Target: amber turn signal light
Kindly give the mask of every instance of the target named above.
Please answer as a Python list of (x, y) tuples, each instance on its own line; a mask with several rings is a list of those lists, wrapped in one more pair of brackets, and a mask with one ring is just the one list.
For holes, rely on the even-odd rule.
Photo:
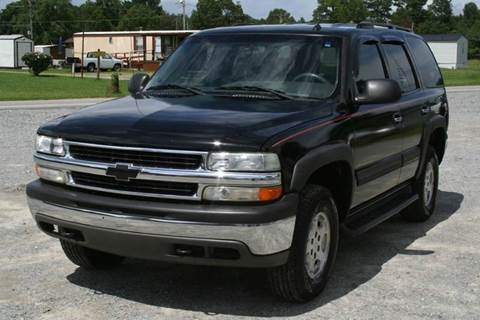
[(267, 187), (259, 188), (258, 193), (258, 200), (261, 201), (271, 201), (276, 200), (282, 196), (283, 191), (281, 186), (277, 186), (275, 187)]

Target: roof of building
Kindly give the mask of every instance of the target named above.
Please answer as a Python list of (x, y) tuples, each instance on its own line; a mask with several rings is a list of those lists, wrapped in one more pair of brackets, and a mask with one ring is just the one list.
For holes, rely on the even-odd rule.
[(104, 31), (84, 32), (80, 32), (74, 33), (74, 36), (82, 36), (82, 34), (89, 36), (108, 36), (113, 35), (111, 36), (120, 35), (156, 35), (160, 34), (169, 35), (187, 35), (195, 33), (200, 30), (146, 30), (144, 31)]
[(52, 45), (35, 45), (35, 48), (49, 48), (56, 47), (59, 45), (50, 44)]
[(465, 37), (461, 34), (423, 34), (425, 35), (420, 35), (428, 42), (456, 42), (463, 37)]
[(24, 35), (20, 34), (11, 34), (9, 35), (0, 35), (0, 40), (14, 40), (25, 37)]

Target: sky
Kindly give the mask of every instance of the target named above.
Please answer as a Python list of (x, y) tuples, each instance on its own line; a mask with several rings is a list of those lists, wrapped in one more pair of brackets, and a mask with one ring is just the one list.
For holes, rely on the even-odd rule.
[[(297, 19), (303, 17), (308, 20), (312, 18), (312, 13), (317, 5), (317, 0), (239, 0), (245, 12), (255, 18), (259, 18), (266, 17), (271, 9), (276, 8), (282, 8), (288, 10)], [(162, 0), (161, 2), (164, 9), (172, 13), (181, 13), (181, 8), (178, 4), (178, 0)], [(453, 0), (452, 3), (456, 14), (461, 13), (464, 4), (471, 1), (476, 2), (480, 7), (480, 0)], [(187, 0), (187, 10), (189, 14), (195, 7), (197, 0)], [(4, 8), (6, 4), (12, 2), (12, 0), (0, 0), (0, 9)], [(73, 0), (72, 3), (79, 4), (83, 2), (82, 0)]]

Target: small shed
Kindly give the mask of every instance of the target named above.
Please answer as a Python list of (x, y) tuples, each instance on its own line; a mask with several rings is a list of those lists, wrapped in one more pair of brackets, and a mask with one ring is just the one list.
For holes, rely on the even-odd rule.
[(25, 65), (22, 58), (25, 53), (32, 52), (34, 46), (33, 41), (20, 34), (15, 34), (11, 35), (0, 35), (0, 67), (15, 68), (24, 67)]
[(440, 67), (443, 68), (454, 69), (466, 67), (468, 60), (468, 41), (462, 34), (437, 34), (435, 35), (422, 35), (423, 37), (430, 47)]

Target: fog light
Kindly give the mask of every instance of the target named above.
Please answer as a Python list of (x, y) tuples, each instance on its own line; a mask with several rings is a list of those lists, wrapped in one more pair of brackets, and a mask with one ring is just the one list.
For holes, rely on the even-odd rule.
[(238, 187), (218, 186), (216, 187), (208, 187), (204, 190), (203, 199), (211, 201), (228, 201), (241, 202), (272, 201), (277, 199), (281, 197), (282, 193), (282, 187), (280, 186), (260, 188)]
[(37, 165), (35, 165), (35, 170), (37, 175), (42, 179), (58, 183), (65, 184), (67, 181), (67, 176), (65, 172), (59, 170), (53, 169), (48, 168)]

